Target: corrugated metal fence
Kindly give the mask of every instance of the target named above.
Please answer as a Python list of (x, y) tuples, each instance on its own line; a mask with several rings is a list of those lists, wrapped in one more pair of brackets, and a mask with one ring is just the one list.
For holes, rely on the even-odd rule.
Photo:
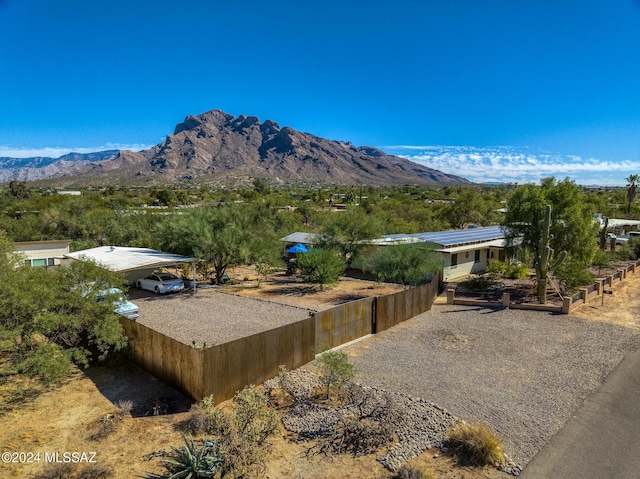
[(239, 390), (250, 384), (258, 384), (277, 375), (279, 365), (284, 365), (289, 369), (294, 369), (313, 360), (316, 353), (329, 349), (370, 334), (383, 331), (403, 321), (430, 309), (437, 294), (440, 276), (436, 276), (431, 283), (387, 296), (362, 299), (319, 312), (303, 320), (205, 349), (196, 349), (136, 322), (121, 317), (121, 324), (130, 340), (132, 359), (145, 370), (197, 401), (212, 394), (216, 403), (229, 399)]

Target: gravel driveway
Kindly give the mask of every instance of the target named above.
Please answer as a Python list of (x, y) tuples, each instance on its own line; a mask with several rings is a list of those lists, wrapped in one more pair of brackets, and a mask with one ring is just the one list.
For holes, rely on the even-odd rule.
[(356, 382), (414, 396), (434, 402), (462, 419), (482, 421), (491, 426), (503, 440), (507, 453), (518, 463), (524, 466), (552, 435), (556, 433), (589, 393), (599, 386), (608, 373), (618, 364), (626, 353), (640, 347), (639, 335), (625, 327), (548, 313), (518, 310), (495, 310), (473, 307), (440, 305), (391, 329), (345, 348), (356, 368)]
[(157, 296), (152, 293), (133, 291), (131, 295), (133, 301), (139, 308), (139, 317), (136, 321), (190, 346), (194, 340), (199, 347), (205, 343), (209, 346), (223, 343), (271, 329), (309, 317), (309, 310), (262, 300), (240, 297), (210, 289), (201, 289), (194, 295), (187, 293)]

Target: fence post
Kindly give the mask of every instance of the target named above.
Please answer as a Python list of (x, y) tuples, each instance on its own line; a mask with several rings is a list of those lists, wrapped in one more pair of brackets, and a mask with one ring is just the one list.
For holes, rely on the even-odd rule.
[(572, 302), (572, 298), (569, 296), (563, 298), (562, 313), (565, 314), (569, 314)]
[(580, 288), (580, 297), (584, 304), (585, 303), (587, 302), (588, 290), (587, 288)]
[(604, 280), (603, 280), (596, 282), (597, 288), (597, 295), (601, 296), (603, 294), (604, 284)]
[(454, 304), (455, 288), (448, 288), (447, 291), (447, 304)]
[(624, 266), (621, 270), (622, 274), (621, 275), (621, 281), (625, 279), (627, 275), (627, 268), (625, 267)]
[(504, 307), (508, 309), (510, 305), (510, 293), (506, 292), (505, 291), (502, 295), (502, 303)]

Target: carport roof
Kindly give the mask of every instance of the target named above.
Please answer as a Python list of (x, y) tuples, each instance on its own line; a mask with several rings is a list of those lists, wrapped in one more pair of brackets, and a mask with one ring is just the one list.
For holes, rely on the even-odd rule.
[(181, 263), (194, 262), (194, 258), (166, 252), (145, 248), (110, 246), (103, 246), (99, 247), (66, 254), (63, 257), (77, 260), (91, 260), (103, 267), (112, 271), (121, 272), (125, 272), (139, 269), (164, 266), (168, 266)]

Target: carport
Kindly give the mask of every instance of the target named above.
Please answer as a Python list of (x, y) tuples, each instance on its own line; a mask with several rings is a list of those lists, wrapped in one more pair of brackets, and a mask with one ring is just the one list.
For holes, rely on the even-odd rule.
[(194, 278), (196, 273), (195, 266), (196, 258), (146, 248), (111, 246), (101, 246), (94, 248), (74, 252), (63, 255), (65, 259), (70, 260), (91, 261), (108, 270), (125, 274), (125, 280), (131, 285), (135, 284), (136, 280), (151, 274), (160, 268), (180, 265), (192, 262)]

